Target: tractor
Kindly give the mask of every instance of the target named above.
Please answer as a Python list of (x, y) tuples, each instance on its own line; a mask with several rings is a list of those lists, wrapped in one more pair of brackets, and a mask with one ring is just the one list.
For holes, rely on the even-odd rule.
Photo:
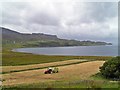
[(46, 74), (58, 73), (58, 68), (54, 67), (55, 68), (48, 67), (50, 68), (46, 68), (48, 69), (43, 73)]

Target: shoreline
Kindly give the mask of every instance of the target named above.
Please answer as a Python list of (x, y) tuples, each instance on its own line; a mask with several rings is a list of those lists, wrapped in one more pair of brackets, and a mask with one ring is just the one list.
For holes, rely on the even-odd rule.
[[(10, 50), (13, 52), (28, 53), (36, 55), (42, 55), (57, 56), (110, 56), (114, 57), (119, 55), (114, 55), (117, 54), (118, 51), (114, 50), (116, 52), (108, 54), (101, 54), (104, 53), (110, 52), (109, 51), (109, 48), (113, 47), (111, 48), (113, 49), (110, 49), (111, 50), (114, 49), (117, 49), (117, 47), (112, 45), (102, 45), (98, 46), (70, 46), (66, 47), (68, 46), (62, 47), (26, 47), (14, 48)], [(103, 49), (106, 48), (107, 46), (107, 52), (106, 51), (106, 50)], [(78, 49), (80, 49), (80, 51), (78, 54)], [(75, 53), (73, 55), (72, 49)], [(91, 54), (89, 50), (92, 50), (92, 52)], [(98, 49), (96, 50), (94, 52), (94, 49)], [(103, 51), (101, 49), (102, 47)], [(41, 50), (41, 53), (40, 51), (38, 50)], [(44, 52), (42, 52), (43, 51), (44, 49)], [(67, 51), (69, 50), (70, 52)], [(83, 51), (84, 53), (81, 52)], [(63, 52), (65, 53), (62, 53)]]

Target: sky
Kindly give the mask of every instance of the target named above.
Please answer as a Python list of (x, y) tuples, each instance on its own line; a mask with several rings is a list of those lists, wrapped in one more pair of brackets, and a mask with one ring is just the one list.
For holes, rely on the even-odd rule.
[(116, 2), (80, 2), (80, 0), (72, 1), (74, 0), (66, 0), (57, 2), (54, 0), (50, 0), (52, 1), (44, 0), (34, 1), (30, 0), (32, 1), (20, 2), (2, 2), (0, 7), (2, 8), (2, 24), (1, 26), (17, 31), (23, 33), (42, 33), (56, 35), (60, 38), (67, 39), (84, 40), (88, 40), (101, 41), (110, 42), (114, 44), (117, 44), (118, 36), (118, 3)]

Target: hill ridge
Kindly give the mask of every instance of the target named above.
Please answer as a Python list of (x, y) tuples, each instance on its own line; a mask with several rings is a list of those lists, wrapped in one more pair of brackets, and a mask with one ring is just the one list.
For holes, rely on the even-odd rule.
[(1, 27), (0, 27), (2, 31), (2, 42), (5, 46), (5, 44), (11, 44), (20, 43), (23, 45), (21, 46), (30, 47), (49, 47), (64, 46), (88, 46), (103, 45), (112, 45), (112, 43), (101, 42), (99, 41), (100, 42), (92, 41), (88, 41), (90, 40), (84, 41), (86, 40), (82, 41), (73, 40), (61, 39), (56, 36), (58, 35), (53, 35), (41, 33), (30, 33), (32, 34), (28, 33), (21, 33), (7, 28)]

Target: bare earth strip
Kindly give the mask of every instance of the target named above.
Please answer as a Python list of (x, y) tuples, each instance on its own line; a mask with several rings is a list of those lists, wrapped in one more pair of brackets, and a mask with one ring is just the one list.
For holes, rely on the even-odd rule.
[(61, 81), (72, 80), (76, 80), (76, 79), (78, 80), (87, 79), (92, 75), (93, 75), (98, 72), (99, 72), (99, 67), (103, 65), (104, 61), (93, 61), (89, 62), (86, 62), (78, 64), (64, 66), (60, 66), (59, 69), (59, 73), (51, 74), (44, 74), (45, 69), (33, 70), (20, 72), (16, 72), (8, 74), (4, 74), (3, 77), (4, 81), (3, 82), (3, 86), (23, 84), (38, 83), (38, 82), (42, 83), (40, 82), (56, 81)]
[(2, 68), (2, 72), (9, 72), (14, 71), (27, 70), (29, 69), (40, 68), (52, 66), (62, 65), (75, 63), (79, 62), (88, 61), (86, 60), (81, 60), (83, 59), (77, 60), (79, 59), (75, 59), (73, 60), (61, 61), (49, 63), (39, 64), (28, 65), (16, 66), (3, 66)]

